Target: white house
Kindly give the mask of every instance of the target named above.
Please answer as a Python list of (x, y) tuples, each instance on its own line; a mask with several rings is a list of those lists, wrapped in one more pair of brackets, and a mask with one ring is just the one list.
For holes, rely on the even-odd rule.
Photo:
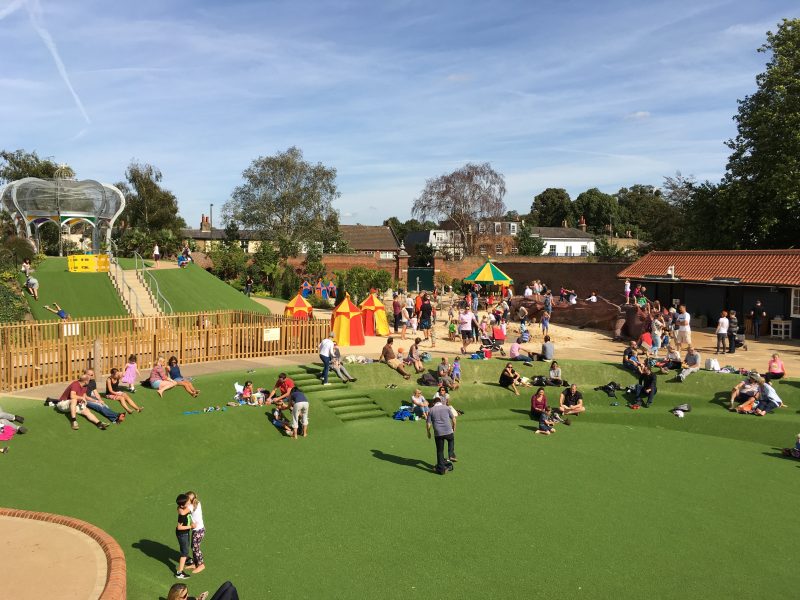
[(566, 227), (531, 227), (531, 236), (542, 238), (545, 242), (543, 255), (556, 256), (587, 256), (595, 252), (595, 244), (594, 237), (581, 229)]

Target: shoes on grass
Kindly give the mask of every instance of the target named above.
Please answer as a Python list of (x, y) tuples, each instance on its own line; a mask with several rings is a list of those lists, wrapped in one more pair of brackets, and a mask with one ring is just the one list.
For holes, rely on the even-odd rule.
[(182, 571), (178, 571), (180, 572), (176, 572), (175, 577), (179, 579), (187, 579), (191, 577), (186, 573)]

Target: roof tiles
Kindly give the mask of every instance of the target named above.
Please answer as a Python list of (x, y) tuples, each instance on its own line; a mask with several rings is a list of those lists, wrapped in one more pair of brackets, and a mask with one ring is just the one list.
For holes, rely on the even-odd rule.
[(674, 275), (677, 280), (685, 281), (714, 283), (720, 279), (738, 279), (741, 284), (750, 285), (763, 285), (789, 287), (800, 287), (800, 250), (718, 250), (696, 251), (653, 251), (623, 270), (617, 276), (621, 278), (642, 279), (666, 277), (669, 266), (674, 266)]

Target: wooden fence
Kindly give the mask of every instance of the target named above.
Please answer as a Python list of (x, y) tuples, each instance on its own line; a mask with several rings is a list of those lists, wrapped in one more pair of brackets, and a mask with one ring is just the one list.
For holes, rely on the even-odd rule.
[(84, 369), (91, 367), (104, 374), (114, 367), (124, 368), (129, 355), (136, 354), (143, 379), (147, 376), (151, 365), (158, 356), (176, 356), (181, 364), (234, 359), (245, 359), (294, 354), (316, 353), (319, 342), (329, 334), (330, 326), (327, 321), (295, 319), (249, 312), (218, 311), (145, 317), (117, 317), (66, 321), (23, 323), (0, 326), (0, 391), (11, 391), (76, 379)]

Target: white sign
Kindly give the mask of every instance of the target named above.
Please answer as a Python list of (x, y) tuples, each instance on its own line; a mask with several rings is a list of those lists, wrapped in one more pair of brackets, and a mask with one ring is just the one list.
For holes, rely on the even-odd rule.
[(263, 328), (263, 342), (280, 341), (280, 328)]
[(72, 322), (67, 322), (62, 324), (63, 337), (74, 336), (80, 335), (80, 323)]

